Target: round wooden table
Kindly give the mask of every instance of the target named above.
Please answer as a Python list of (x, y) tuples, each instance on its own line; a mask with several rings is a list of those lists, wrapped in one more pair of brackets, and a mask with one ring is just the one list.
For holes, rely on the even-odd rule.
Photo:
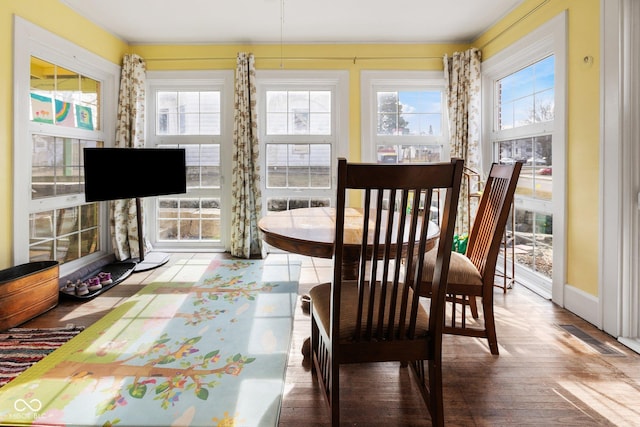
[[(258, 225), (263, 234), (263, 240), (270, 245), (288, 252), (314, 257), (327, 258), (332, 258), (335, 233), (335, 208), (318, 207), (316, 208), (307, 208), (295, 209), (270, 213), (259, 221)], [(345, 233), (344, 237), (345, 249), (345, 258), (343, 262), (343, 276), (347, 279), (356, 278), (362, 238), (362, 210), (348, 207), (345, 212)], [(429, 222), (428, 234), (429, 250), (435, 245), (435, 241), (439, 235), (439, 227), (434, 222)], [(408, 226), (404, 233), (408, 235)], [(381, 235), (381, 242), (385, 237)], [(372, 223), (370, 230), (374, 228)], [(407, 236), (404, 240), (406, 244)]]

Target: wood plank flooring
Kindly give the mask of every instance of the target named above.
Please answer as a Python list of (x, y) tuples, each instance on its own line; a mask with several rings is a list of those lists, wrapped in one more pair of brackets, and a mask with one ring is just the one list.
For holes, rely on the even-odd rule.
[[(445, 417), (448, 426), (640, 426), (640, 356), (621, 345), (615, 340), (574, 315), (520, 286), (516, 286), (505, 294), (496, 287), (495, 306), (500, 356), (491, 355), (484, 340), (465, 337), (445, 336), (443, 362)], [(348, 366), (341, 370), (341, 421), (344, 426), (430, 426), (429, 415), (407, 369), (393, 363)], [(309, 335), (310, 321), (298, 305), (296, 313), (293, 338), (288, 364), (285, 391), (279, 426), (329, 426), (328, 409), (300, 351), (303, 341)], [(183, 254), (175, 253), (168, 264), (158, 269), (134, 274), (125, 281), (97, 298), (85, 302), (61, 301), (58, 307), (21, 326), (27, 327), (53, 327), (71, 323), (88, 326), (169, 269), (189, 259), (205, 261), (225, 254)], [(287, 256), (303, 263), (299, 292), (304, 295), (315, 284), (329, 280), (332, 266), (328, 260), (279, 254), (270, 257)]]

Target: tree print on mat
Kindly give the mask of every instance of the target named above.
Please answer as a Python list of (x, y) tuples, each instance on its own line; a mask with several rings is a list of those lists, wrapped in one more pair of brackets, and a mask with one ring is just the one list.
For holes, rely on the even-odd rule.
[[(165, 334), (145, 349), (124, 360), (109, 364), (82, 364), (83, 372), (87, 373), (83, 379), (106, 369), (121, 376), (134, 377), (133, 382), (126, 387), (126, 393), (119, 392), (109, 400), (97, 405), (96, 414), (100, 415), (127, 404), (129, 398), (142, 399), (149, 394), (153, 395), (153, 400), (159, 400), (162, 408), (167, 409), (177, 403), (183, 393), (191, 392), (200, 400), (208, 400), (210, 389), (218, 385), (216, 378), (220, 378), (224, 375), (239, 376), (246, 364), (253, 362), (256, 358), (250, 358), (237, 354), (226, 357), (224, 365), (216, 367), (221, 359), (220, 350), (215, 350), (190, 358), (188, 357), (201, 351), (196, 345), (202, 337), (195, 337), (172, 343), (170, 338)], [(143, 366), (126, 365), (136, 359), (147, 360)], [(78, 374), (75, 368), (73, 372), (68, 372), (72, 378)], [(60, 366), (56, 369), (58, 375), (65, 366)], [(180, 367), (173, 367), (176, 363)]]
[(176, 313), (174, 317), (185, 319), (185, 323), (194, 326), (206, 321), (211, 320), (227, 311), (223, 309), (210, 310), (206, 305), (212, 301), (217, 301), (221, 299), (229, 303), (234, 304), (238, 302), (242, 299), (250, 301), (255, 301), (257, 293), (271, 292), (277, 284), (269, 283), (259, 284), (254, 281), (247, 283), (243, 283), (242, 276), (228, 277), (218, 274), (210, 278), (205, 279), (202, 284), (186, 288), (177, 288), (173, 286), (160, 287), (156, 288), (156, 292), (163, 293), (190, 293), (193, 297), (193, 306), (199, 308), (191, 313)]

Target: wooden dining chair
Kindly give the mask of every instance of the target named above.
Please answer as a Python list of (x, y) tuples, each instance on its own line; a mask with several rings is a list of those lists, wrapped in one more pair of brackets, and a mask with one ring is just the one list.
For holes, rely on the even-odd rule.
[[(450, 323), (445, 325), (444, 333), (486, 338), (492, 354), (499, 355), (493, 307), (493, 296), (496, 265), (505, 228), (520, 172), (523, 163), (517, 162), (513, 164), (493, 164), (483, 190), (470, 234), (465, 254), (452, 253), (448, 280), (448, 299), (452, 304)], [(425, 266), (421, 291), (424, 296), (430, 297), (432, 293), (432, 278), (438, 253), (430, 250), (425, 257)], [(469, 325), (466, 316), (466, 308), (469, 307), (474, 318), (479, 319), (476, 297), (481, 297), (484, 322), (481, 326)], [(458, 320), (456, 306), (461, 303), (460, 319)]]
[[(339, 158), (333, 268), (333, 282), (316, 286), (310, 291), (312, 328), (311, 339), (312, 373), (317, 379), (330, 407), (332, 426), (338, 426), (340, 421), (340, 366), (344, 364), (398, 361), (403, 366), (410, 366), (431, 415), (432, 425), (444, 425), (441, 360), (446, 286), (463, 165), (462, 160), (455, 159), (448, 163), (399, 165), (367, 164), (351, 164)], [(435, 188), (446, 192), (433, 277), (431, 286), (432, 300), (428, 310), (419, 301), (424, 256), (419, 256), (435, 243), (428, 238), (429, 210), (418, 208), (430, 206)], [(347, 190), (352, 198), (362, 194), (362, 213), (360, 256), (357, 280), (343, 279), (345, 212)], [(351, 216), (349, 230), (354, 229)]]

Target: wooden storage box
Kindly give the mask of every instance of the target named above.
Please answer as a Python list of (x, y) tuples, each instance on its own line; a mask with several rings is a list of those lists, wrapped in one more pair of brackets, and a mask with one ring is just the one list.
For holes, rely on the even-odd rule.
[(59, 263), (55, 261), (42, 261), (23, 264), (0, 271), (0, 330), (4, 330), (25, 322), (53, 308), (58, 304), (59, 292)]

